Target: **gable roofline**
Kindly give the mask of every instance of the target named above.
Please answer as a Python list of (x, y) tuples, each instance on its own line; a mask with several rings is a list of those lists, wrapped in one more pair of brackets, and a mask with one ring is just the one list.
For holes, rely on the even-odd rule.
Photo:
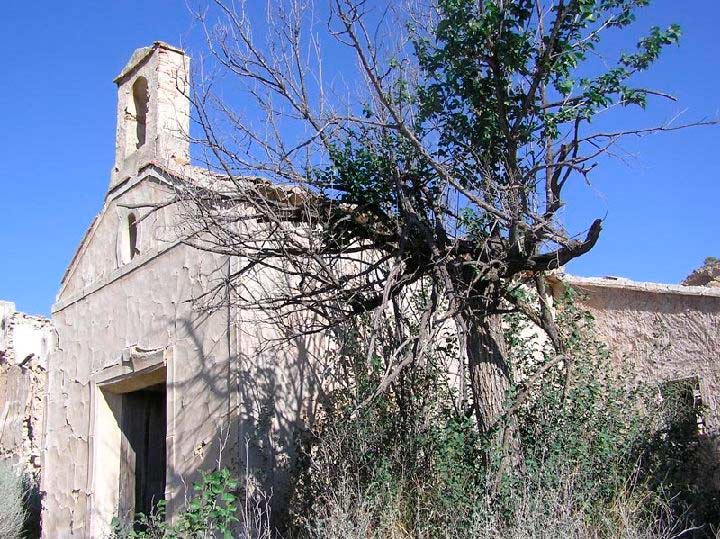
[[(216, 190), (217, 194), (223, 195), (223, 180), (228, 178), (223, 174), (215, 173), (208, 169), (191, 165), (170, 168), (163, 164), (153, 161), (149, 161), (138, 169), (137, 173), (126, 178), (107, 193), (101, 210), (94, 218), (82, 238), (61, 280), (59, 289), (56, 295), (56, 305), (66, 289), (69, 279), (73, 275), (95, 232), (111, 204), (124, 193), (146, 180), (155, 179), (166, 185), (171, 185), (184, 181), (197, 182), (199, 186)], [(255, 176), (244, 176), (235, 179), (231, 185), (236, 185), (237, 180), (260, 187), (264, 187), (264, 195), (285, 200), (292, 204), (296, 204), (308, 194), (298, 190), (296, 186), (288, 185), (276, 185), (263, 178)], [(213, 184), (219, 181), (220, 185)]]
[(84, 234), (79, 245), (69, 263), (60, 281), (60, 287), (56, 295), (56, 299), (61, 295), (65, 288), (67, 281), (73, 272), (79, 260), (81, 252), (84, 252), (84, 249), (96, 227), (96, 226), (106, 209), (104, 205), (100, 212), (94, 217)]
[(164, 180), (168, 183), (173, 180), (179, 178), (178, 174), (172, 172), (165, 167), (154, 162), (150, 162), (139, 169), (137, 174), (133, 177), (129, 177), (115, 189), (106, 195), (103, 205), (100, 211), (93, 219), (91, 223), (85, 232), (72, 258), (61, 279), (59, 289), (56, 295), (56, 300), (63, 294), (69, 279), (72, 275), (77, 267), (79, 262), (103, 217), (114, 200), (131, 188), (148, 179), (154, 177), (150, 172), (156, 172), (158, 179)]

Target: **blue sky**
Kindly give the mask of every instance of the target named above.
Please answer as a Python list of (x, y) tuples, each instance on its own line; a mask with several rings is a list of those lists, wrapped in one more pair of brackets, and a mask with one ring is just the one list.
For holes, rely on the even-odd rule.
[[(114, 157), (115, 87), (112, 82), (135, 48), (160, 40), (195, 48), (198, 34), (183, 0), (124, 0), (52, 2), (43, 0), (32, 2), (6, 2), (0, 24), (0, 49), (3, 55), (0, 101), (3, 113), (0, 130), (0, 299), (15, 301), (20, 310), (48, 315), (63, 273), (89, 223), (102, 206)], [(592, 186), (577, 186), (570, 192), (565, 217), (571, 229), (580, 229), (595, 216), (607, 216), (602, 237), (595, 250), (571, 264), (569, 270), (580, 275), (619, 275), (638, 280), (678, 282), (707, 256), (720, 256), (720, 159), (720, 128), (703, 128), (627, 141), (622, 148), (627, 159), (604, 162), (594, 176)], [(632, 113), (614, 126), (646, 126), (682, 113), (687, 121), (720, 115), (720, 40), (718, 34), (720, 3), (716, 0), (675, 1), (657, 0), (640, 17), (638, 28), (679, 22), (684, 33), (681, 45), (667, 51), (643, 84), (663, 89), (679, 97), (678, 103), (652, 105), (645, 114)]]

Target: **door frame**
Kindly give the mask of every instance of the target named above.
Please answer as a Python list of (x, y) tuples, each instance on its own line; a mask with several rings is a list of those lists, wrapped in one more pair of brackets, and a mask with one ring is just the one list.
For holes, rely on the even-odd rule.
[(121, 361), (94, 374), (90, 384), (90, 417), (88, 437), (88, 473), (87, 478), (88, 506), (86, 526), (90, 537), (106, 537), (111, 530), (111, 520), (118, 515), (120, 482), (122, 434), (122, 408), (123, 394), (128, 393), (161, 383), (166, 384), (166, 476), (165, 495), (167, 499), (169, 471), (173, 463), (174, 418), (172, 391), (173, 356), (171, 347), (149, 351), (133, 347), (121, 353)]

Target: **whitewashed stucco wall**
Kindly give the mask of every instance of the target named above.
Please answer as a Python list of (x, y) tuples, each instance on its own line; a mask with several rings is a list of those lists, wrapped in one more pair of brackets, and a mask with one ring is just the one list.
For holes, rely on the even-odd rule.
[(702, 399), (707, 411), (708, 426), (714, 429), (720, 428), (720, 289), (714, 288), (641, 283), (615, 278), (585, 278), (566, 276), (562, 280), (581, 293), (579, 297), (580, 304), (588, 309), (594, 316), (598, 337), (609, 346), (613, 360), (619, 365), (631, 365), (639, 380), (657, 383), (698, 376)]

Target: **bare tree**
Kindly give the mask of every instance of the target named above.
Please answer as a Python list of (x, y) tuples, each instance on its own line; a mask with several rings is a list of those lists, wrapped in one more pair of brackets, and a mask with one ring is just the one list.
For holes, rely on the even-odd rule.
[[(502, 314), (519, 309), (547, 333), (569, 375), (571, 365), (549, 307), (542, 274), (588, 252), (597, 243), (603, 223), (599, 218), (578, 234), (567, 231), (559, 218), (565, 186), (586, 179), (601, 157), (623, 137), (679, 129), (674, 123), (641, 129), (593, 132), (591, 119), (631, 105), (643, 107), (649, 97), (671, 98), (662, 92), (631, 86), (632, 77), (652, 65), (664, 47), (679, 40), (679, 28), (652, 28), (633, 51), (612, 60), (592, 56), (607, 30), (626, 29), (647, 0), (423, 0), (407, 1), (329, 0), (317, 9), (310, 0), (282, 0), (267, 2), (264, 21), (252, 19), (247, 3), (216, 0), (196, 14), (206, 34), (209, 52), (192, 95), (208, 168), (216, 172), (181, 189), (193, 212), (188, 236), (197, 247), (237, 257), (242, 263), (226, 276), (236, 302), (272, 315), (293, 334), (328, 330), (363, 313), (392, 311), (402, 317), (401, 297), (412, 287), (427, 289), (426, 303), (418, 318), (419, 330), (401, 339), (377, 394), (431, 345), (439, 327), (450, 319), (454, 327), (470, 389), (468, 400), (481, 432), (493, 431), (506, 410), (504, 400), (512, 378), (501, 322)], [(539, 306), (523, 304), (516, 292), (521, 283), (535, 283), (540, 296)], [(275, 279), (251, 279), (260, 272), (271, 272)], [(314, 313), (299, 324), (291, 314)]]

